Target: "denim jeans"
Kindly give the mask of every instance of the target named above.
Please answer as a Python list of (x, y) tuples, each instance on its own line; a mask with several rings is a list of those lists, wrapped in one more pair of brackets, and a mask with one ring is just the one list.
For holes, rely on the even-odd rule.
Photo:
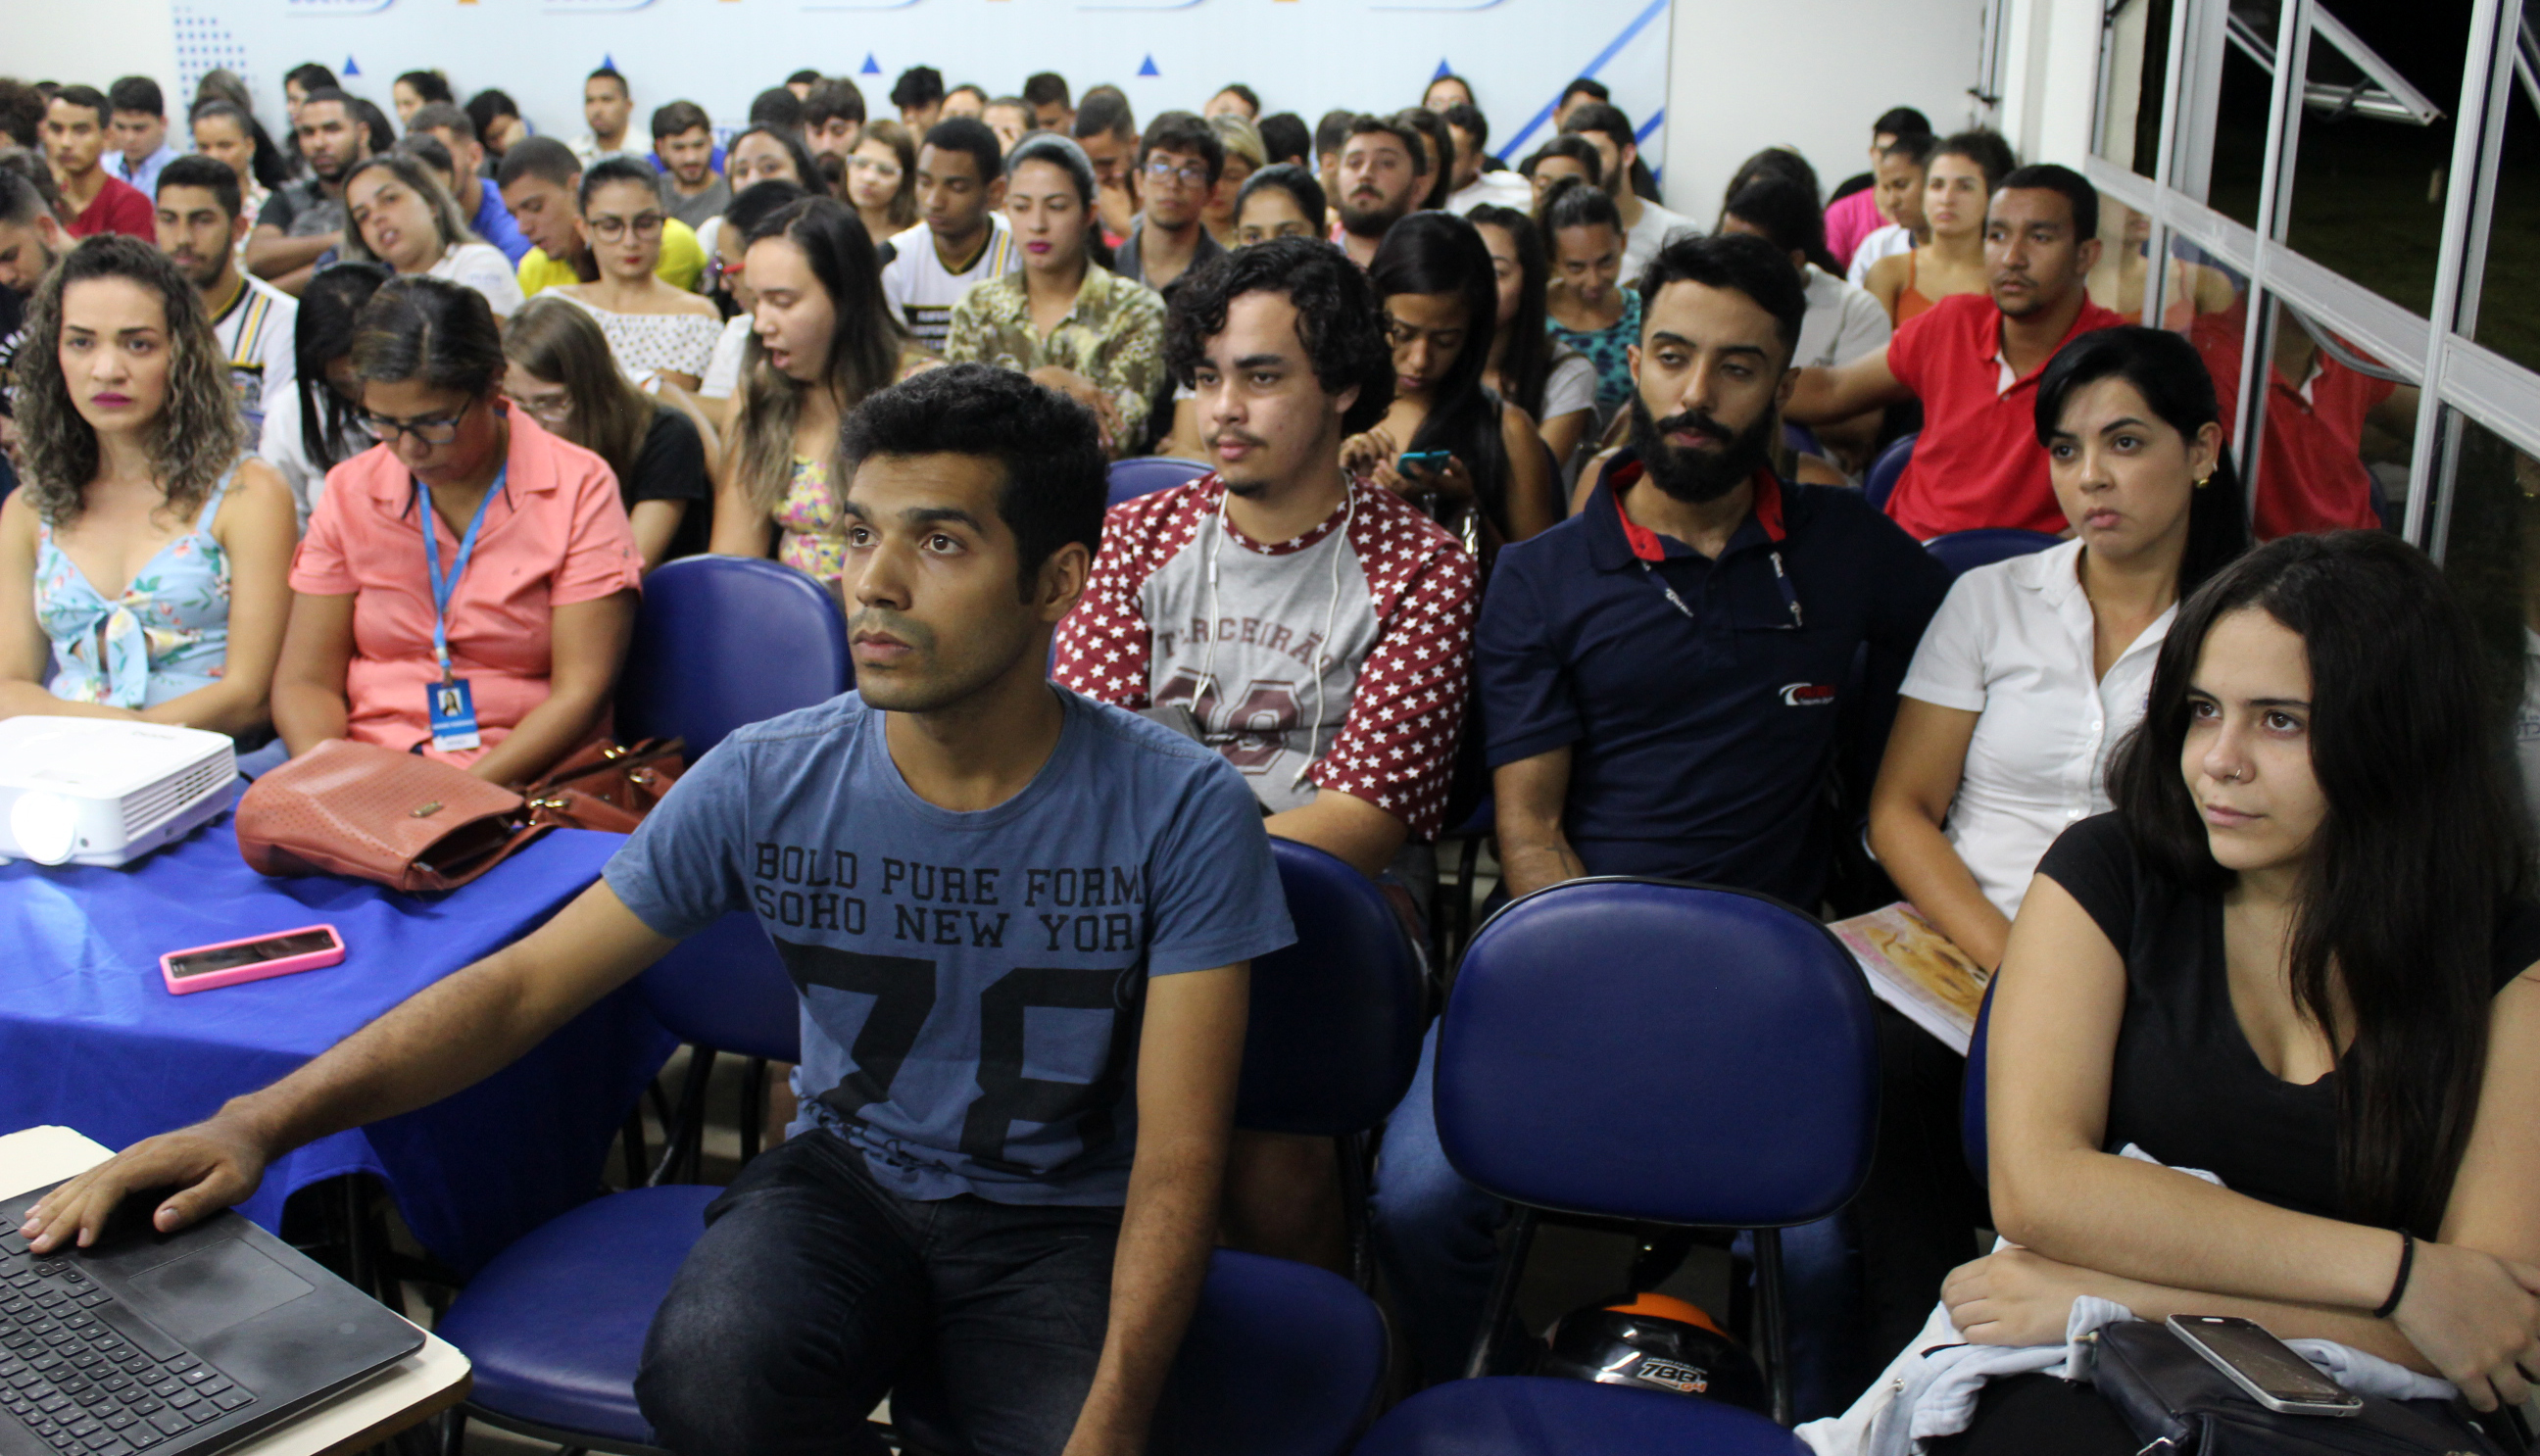
[[(1373, 1244), (1399, 1305), (1420, 1381), (1430, 1383), (1461, 1376), (1485, 1309), (1498, 1254), (1498, 1235), (1510, 1216), (1509, 1205), (1464, 1181), (1446, 1159), (1437, 1130), (1433, 1096), (1438, 1028), (1432, 1024), (1413, 1084), (1384, 1128), (1372, 1202)], [(1783, 1230), (1785, 1288), (1796, 1402), (1800, 1419), (1839, 1414), (1856, 1391), (1844, 1388), (1858, 1362), (1860, 1289), (1857, 1253), (1844, 1214)]]
[(928, 1361), (964, 1435), (979, 1456), (1058, 1453), (1066, 1443), (1091, 1385), (1103, 1341), (1120, 1209), (1009, 1207), (966, 1196), (933, 1203), (902, 1200), (875, 1185), (860, 1153), (833, 1133), (799, 1135), (753, 1160), (706, 1212), (708, 1227), (681, 1267), (648, 1334), (635, 1393), (662, 1445), (685, 1455), (881, 1450), (864, 1421), (912, 1359)]

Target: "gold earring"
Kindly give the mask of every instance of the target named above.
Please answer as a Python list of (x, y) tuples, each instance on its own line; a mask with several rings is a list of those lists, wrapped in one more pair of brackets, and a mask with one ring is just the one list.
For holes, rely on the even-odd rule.
[(2194, 487), (2201, 490), (2207, 487), (2211, 483), (2212, 477), (2210, 474), (2199, 478), (2194, 482)]

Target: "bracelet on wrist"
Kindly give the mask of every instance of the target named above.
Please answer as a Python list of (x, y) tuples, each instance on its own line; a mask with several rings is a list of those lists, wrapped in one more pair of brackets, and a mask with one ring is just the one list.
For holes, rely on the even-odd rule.
[(2393, 1315), (2404, 1297), (2412, 1272), (2414, 1256), (2417, 1242), (2412, 1233), (2403, 1228), (2398, 1231), (2402, 1240), (2402, 1250), (2391, 1288), (2385, 1300), (2371, 1313), (2374, 1319), (2388, 1319)]

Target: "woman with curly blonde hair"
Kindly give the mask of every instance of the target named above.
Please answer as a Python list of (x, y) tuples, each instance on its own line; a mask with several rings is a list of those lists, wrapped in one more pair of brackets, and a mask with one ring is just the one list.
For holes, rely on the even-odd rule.
[(27, 714), (140, 719), (261, 738), (268, 720), (268, 691), (289, 607), (287, 574), (296, 537), (293, 500), (273, 469), (242, 454), (247, 445), (228, 372), (197, 290), (150, 243), (114, 235), (91, 238), (69, 252), (37, 289), (16, 363), (16, 414), (22, 446), (22, 486), (0, 508), (0, 717)]

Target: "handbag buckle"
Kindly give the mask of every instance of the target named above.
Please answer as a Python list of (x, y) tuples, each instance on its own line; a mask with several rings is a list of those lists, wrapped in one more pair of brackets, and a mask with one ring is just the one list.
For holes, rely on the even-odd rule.
[(433, 801), (424, 804), (410, 811), (409, 816), (417, 819), (426, 818), (442, 809), (445, 805), (440, 801)]

